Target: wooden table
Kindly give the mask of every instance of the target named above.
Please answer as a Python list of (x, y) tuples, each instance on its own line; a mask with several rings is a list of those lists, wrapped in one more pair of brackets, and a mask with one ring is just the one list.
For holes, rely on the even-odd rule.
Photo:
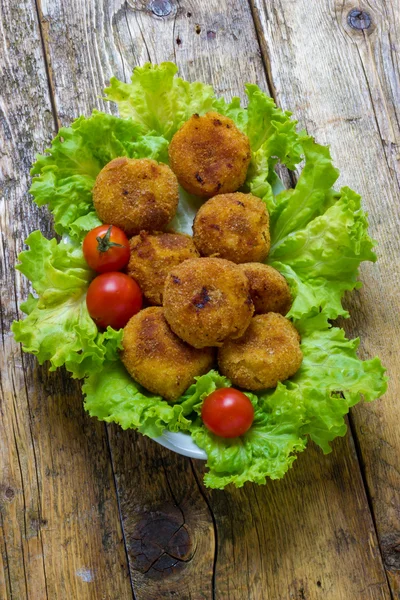
[[(400, 598), (400, 545), (399, 234), (400, 11), (396, 0), (361, 1), (361, 5), (342, 0), (75, 0), (0, 0), (1, 18), (0, 158), (2, 207), (1, 232), (4, 285), (0, 298), (3, 348), (0, 449), (0, 599), (31, 600), (162, 600), (287, 600), (355, 600)], [(293, 111), (301, 123), (322, 143), (329, 143), (341, 175), (340, 183), (350, 185), (362, 194), (369, 213), (372, 234), (378, 241), (379, 264), (362, 267), (363, 288), (347, 300), (353, 317), (343, 325), (350, 336), (362, 336), (360, 354), (364, 359), (379, 353), (391, 376), (389, 391), (383, 400), (352, 410), (347, 437), (335, 441), (333, 454), (325, 456), (311, 444), (283, 481), (212, 492), (202, 486), (203, 464), (175, 455), (148, 439), (89, 418), (83, 411), (80, 385), (61, 372), (49, 373), (14, 343), (8, 328), (18, 314), (17, 305), (28, 294), (28, 283), (12, 269), (28, 232), (39, 227), (48, 236), (54, 235), (47, 210), (35, 207), (28, 194), (30, 168), (35, 152), (42, 151), (59, 127), (96, 108), (110, 112), (115, 109), (100, 97), (112, 73), (127, 80), (134, 66), (149, 61), (174, 60), (185, 78), (213, 83), (219, 94), (244, 96), (242, 83), (255, 82), (273, 95), (278, 104)]]

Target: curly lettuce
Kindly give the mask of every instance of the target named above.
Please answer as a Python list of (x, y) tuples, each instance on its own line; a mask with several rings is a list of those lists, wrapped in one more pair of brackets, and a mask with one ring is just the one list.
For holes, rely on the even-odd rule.
[(130, 119), (141, 126), (146, 133), (153, 132), (170, 140), (179, 127), (194, 114), (203, 114), (212, 109), (214, 94), (212, 86), (196, 82), (192, 84), (176, 76), (178, 69), (174, 63), (165, 62), (158, 65), (146, 64), (142, 67), (134, 68), (130, 83), (125, 83), (112, 76), (109, 87), (105, 89), (106, 99), (117, 103), (121, 117), (125, 119)]
[(73, 377), (81, 378), (87, 375), (101, 370), (105, 360), (115, 356), (122, 340), (122, 330), (116, 331), (109, 327), (105, 332), (100, 333), (89, 315), (86, 305), (86, 291), (93, 274), (84, 260), (81, 247), (67, 242), (58, 243), (55, 239), (47, 240), (38, 230), (30, 234), (26, 242), (31, 248), (19, 255), (20, 263), (16, 268), (30, 280), (38, 296), (30, 295), (27, 301), (21, 305), (21, 310), (27, 314), (24, 320), (13, 322), (12, 329), (16, 341), (21, 343), (24, 351), (34, 354), (40, 364), (50, 360), (50, 370), (54, 371), (58, 367), (64, 365)]
[(167, 141), (163, 138), (152, 134), (143, 135), (143, 128), (137, 123), (94, 110), (91, 118), (80, 117), (69, 127), (62, 127), (45, 154), (37, 156), (31, 171), (33, 178), (30, 192), (39, 206), (48, 205), (54, 217), (54, 226), (57, 233), (66, 234), (77, 240), (82, 240), (86, 232), (101, 224), (94, 210), (92, 192), (96, 177), (102, 168), (113, 159), (122, 156), (133, 158), (152, 158), (162, 161), (166, 160)]
[[(385, 393), (387, 386), (385, 371), (378, 358), (362, 361), (357, 358), (356, 351), (360, 340), (347, 340), (342, 329), (330, 327), (327, 321), (317, 317), (298, 324), (303, 335), (301, 346), (304, 356), (301, 368), (292, 379), (278, 385), (276, 389), (256, 394), (246, 394), (252, 402), (255, 412), (255, 417), (252, 427), (244, 436), (229, 440), (217, 437), (206, 429), (197, 415), (189, 430), (196, 444), (206, 451), (208, 471), (205, 476), (205, 482), (208, 487), (221, 489), (231, 483), (240, 488), (245, 482), (265, 483), (266, 477), (277, 479), (283, 477), (296, 458), (297, 454), (305, 449), (309, 437), (327, 454), (331, 451), (330, 444), (336, 437), (346, 435), (346, 424), (344, 418), (350, 408), (362, 399), (372, 401)], [(202, 392), (193, 409), (200, 415), (202, 400), (217, 387), (227, 387), (231, 382), (212, 371), (207, 377), (214, 380)], [(202, 383), (200, 377), (195, 387)]]
[(302, 142), (305, 154), (305, 164), (295, 188), (283, 191), (274, 198), (274, 206), (270, 207), (271, 248), (268, 262), (285, 276), (291, 286), (294, 302), (288, 317), (298, 318), (314, 315), (321, 311), (330, 319), (349, 315), (340, 302), (344, 293), (362, 285), (358, 281), (358, 270), (362, 261), (377, 261), (373, 249), (376, 243), (368, 236), (368, 219), (361, 206), (361, 197), (348, 187), (344, 187), (338, 193), (331, 188), (339, 174), (333, 166), (328, 148), (316, 144), (310, 137)]

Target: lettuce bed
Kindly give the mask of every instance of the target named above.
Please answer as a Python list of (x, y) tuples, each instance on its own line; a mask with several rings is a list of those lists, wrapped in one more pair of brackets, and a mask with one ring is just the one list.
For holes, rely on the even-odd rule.
[[(20, 308), (27, 316), (12, 326), (15, 339), (41, 362), (50, 361), (51, 371), (64, 364), (73, 377), (84, 379), (85, 407), (89, 414), (107, 422), (116, 422), (124, 428), (136, 428), (145, 435), (156, 438), (164, 429), (187, 432), (208, 455), (206, 485), (219, 489), (230, 483), (241, 486), (247, 481), (264, 483), (267, 477), (281, 479), (310, 438), (327, 453), (334, 438), (346, 434), (344, 417), (352, 406), (363, 398), (368, 402), (377, 398), (386, 391), (385, 371), (378, 358), (362, 362), (355, 355), (359, 340), (347, 340), (343, 330), (330, 325), (330, 320), (349, 315), (342, 306), (342, 294), (362, 285), (357, 281), (359, 264), (364, 260), (375, 261), (374, 243), (367, 234), (368, 223), (359, 195), (346, 186), (337, 192), (333, 187), (339, 174), (333, 165), (328, 148), (319, 145), (303, 131), (298, 132), (289, 112), (282, 111), (256, 85), (247, 85), (248, 107), (243, 109), (237, 97), (229, 103), (216, 97), (211, 86), (188, 82), (176, 77), (177, 68), (172, 62), (136, 68), (128, 85), (113, 78), (105, 92), (109, 100), (117, 103), (121, 118), (95, 111), (90, 118), (79, 117), (69, 128), (62, 128), (45, 155), (38, 157), (32, 169), (33, 180), (31, 192), (38, 206), (47, 204), (53, 215), (56, 232), (64, 236), (61, 242), (45, 239), (39, 231), (33, 232), (26, 241), (30, 249), (20, 254), (18, 268), (31, 282), (35, 293)], [(262, 198), (270, 212), (271, 228), (271, 249), (268, 262), (282, 273), (290, 284), (294, 300), (289, 316), (301, 334), (304, 362), (296, 375), (273, 390), (248, 395), (255, 409), (255, 420), (249, 432), (234, 441), (218, 438), (205, 429), (199, 416), (203, 398), (216, 388), (229, 386), (230, 382), (216, 371), (200, 376), (174, 406), (146, 391), (128, 375), (119, 359), (122, 331), (99, 332), (87, 312), (85, 298), (88, 285), (94, 275), (83, 260), (81, 242), (86, 232), (100, 223), (94, 211), (91, 192), (96, 176), (106, 163), (118, 156), (148, 157), (167, 163), (169, 141), (178, 128), (194, 113), (202, 114), (213, 109), (230, 117), (251, 140), (252, 159), (244, 189)], [(178, 213), (172, 224), (174, 229), (188, 232), (201, 200), (182, 192)], [(275, 171), (278, 162), (293, 170), (299, 163), (304, 165), (295, 188), (283, 190)]]

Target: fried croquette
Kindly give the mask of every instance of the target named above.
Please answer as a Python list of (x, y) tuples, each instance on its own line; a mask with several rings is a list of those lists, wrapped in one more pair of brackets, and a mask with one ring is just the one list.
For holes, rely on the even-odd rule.
[(226, 260), (215, 258), (199, 258), (187, 260), (172, 269), (167, 277), (164, 289), (163, 307), (165, 317), (173, 331), (182, 339), (196, 348), (202, 348), (208, 346), (219, 346), (228, 338), (235, 338), (243, 335), (250, 322), (254, 309), (249, 292), (249, 286), (247, 278), (237, 265)]
[(280, 314), (270, 312), (262, 315), (255, 315), (244, 335), (239, 339), (226, 341), (218, 352), (218, 362), (221, 373), (230, 379), (234, 385), (250, 390), (258, 390), (276, 387), (279, 381), (284, 381), (296, 373), (301, 364), (303, 356), (300, 347), (300, 336), (291, 322)]
[(250, 145), (248, 137), (240, 131), (232, 120), (215, 112), (209, 112), (202, 116), (195, 114), (181, 127), (173, 137), (169, 146), (169, 155), (171, 167), (183, 188), (194, 195), (206, 198), (222, 193), (234, 192), (244, 183), (251, 156)]
[(141, 230), (156, 231), (162, 231), (175, 214), (178, 205), (179, 195), (178, 183), (175, 175), (168, 166), (149, 159), (133, 159), (125, 157), (119, 157), (106, 164), (97, 176), (93, 191), (93, 200), (95, 209), (101, 221), (120, 227), (129, 237), (138, 234)]
[(162, 307), (151, 307), (141, 311), (132, 317), (124, 329), (121, 357), (126, 369), (135, 380), (148, 390), (163, 397), (172, 402), (178, 399), (194, 381), (194, 378), (208, 372), (212, 366), (214, 358), (214, 352), (213, 348), (196, 349), (185, 343), (172, 332), (163, 315)]
[(265, 204), (258, 198), (252, 195), (237, 192), (230, 194), (221, 194), (210, 199), (201, 207), (196, 215), (193, 226), (193, 237), (195, 244), (201, 255), (206, 256), (215, 256), (229, 260), (236, 263), (254, 262), (263, 261), (268, 255), (270, 247), (269, 216)]
[(137, 281), (144, 295), (151, 304), (161, 305), (163, 298), (163, 289), (168, 272), (173, 268), (185, 260), (198, 257), (198, 253), (190, 236), (176, 233), (152, 233), (142, 232), (137, 236), (130, 239), (130, 249), (131, 253), (128, 268), (128, 274)]
[(246, 263), (239, 266), (248, 278), (250, 286), (250, 294), (252, 298), (255, 309), (255, 314), (261, 314), (270, 312), (279, 313), (285, 316), (290, 309), (292, 303), (292, 299), (290, 289), (286, 280), (278, 271), (271, 266), (259, 263)]

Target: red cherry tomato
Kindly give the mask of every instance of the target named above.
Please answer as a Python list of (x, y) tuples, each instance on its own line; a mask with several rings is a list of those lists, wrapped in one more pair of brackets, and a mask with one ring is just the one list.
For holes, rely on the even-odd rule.
[(105, 224), (95, 228), (88, 233), (84, 239), (83, 244), (83, 252), (85, 260), (90, 267), (97, 272), (101, 273), (113, 271), (118, 271), (124, 268), (129, 261), (130, 251), (128, 238), (120, 228), (110, 225)]
[(86, 302), (89, 314), (99, 327), (104, 329), (110, 326), (117, 330), (125, 326), (131, 317), (141, 310), (143, 298), (142, 293), (137, 283), (129, 276), (119, 272), (111, 272), (98, 275), (90, 284), (87, 293)]
[(233, 388), (220, 388), (211, 393), (204, 401), (201, 414), (204, 426), (218, 436), (226, 438), (233, 438), (243, 435), (252, 425), (254, 418), (254, 410), (250, 400), (245, 394)]

